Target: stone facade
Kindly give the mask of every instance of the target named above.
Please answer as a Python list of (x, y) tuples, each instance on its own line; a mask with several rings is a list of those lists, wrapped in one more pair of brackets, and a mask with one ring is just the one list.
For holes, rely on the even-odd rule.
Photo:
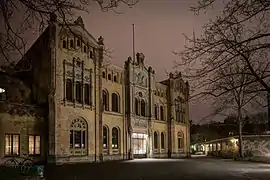
[[(188, 103), (189, 89), (188, 83), (183, 81), (180, 73), (172, 74), (165, 80), (161, 82), (156, 81), (154, 70), (150, 67), (146, 67), (144, 63), (145, 58), (143, 53), (137, 53), (135, 60), (130, 57), (125, 61), (123, 68), (104, 62), (104, 46), (102, 37), (95, 39), (84, 27), (83, 20), (79, 17), (69, 28), (60, 24), (53, 18), (48, 27), (27, 54), (35, 54), (35, 56), (27, 56), (18, 64), (23, 65), (30, 60), (33, 67), (31, 72), (33, 79), (41, 84), (35, 88), (37, 95), (41, 97), (39, 103), (45, 96), (46, 107), (48, 111), (45, 127), (47, 133), (44, 134), (43, 141), (49, 143), (43, 147), (49, 162), (56, 163), (95, 162), (110, 160), (132, 159), (137, 157), (176, 158), (189, 155), (189, 123), (188, 119), (189, 109)], [(34, 52), (38, 49), (44, 49), (42, 57)]]

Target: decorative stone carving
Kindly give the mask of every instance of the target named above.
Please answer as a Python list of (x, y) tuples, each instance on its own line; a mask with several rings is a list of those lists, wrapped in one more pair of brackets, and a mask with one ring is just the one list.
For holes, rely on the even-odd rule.
[(85, 76), (84, 79), (85, 81), (90, 82), (90, 77), (89, 76)]
[(67, 71), (66, 74), (67, 77), (72, 77), (73, 75), (72, 71)]
[(142, 120), (137, 119), (133, 119), (132, 122), (132, 126), (135, 127), (140, 128), (144, 128), (144, 129), (148, 127), (148, 122), (149, 121), (145, 120), (140, 119)]
[(77, 72), (76, 77), (77, 79), (81, 79), (82, 75), (78, 73)]

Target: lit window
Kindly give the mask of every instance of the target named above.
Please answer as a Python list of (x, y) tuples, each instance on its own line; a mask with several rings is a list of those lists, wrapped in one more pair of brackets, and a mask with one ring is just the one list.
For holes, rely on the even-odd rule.
[(40, 136), (36, 136), (30, 135), (29, 138), (29, 155), (40, 155)]
[(87, 155), (87, 150), (86, 152), (87, 146), (87, 123), (85, 120), (81, 119), (76, 119), (74, 120), (73, 120), (70, 126), (70, 144), (71, 154), (76, 155)]
[(103, 147), (104, 149), (108, 149), (108, 128), (105, 126), (103, 126)]
[(178, 141), (178, 149), (182, 149), (183, 147), (183, 133), (181, 132), (178, 133), (178, 139), (177, 137)]
[(119, 149), (119, 142), (118, 144), (119, 140), (119, 132), (117, 128), (115, 126), (112, 130), (112, 148), (115, 149)]
[(20, 136), (16, 134), (17, 135), (13, 134), (6, 134), (5, 137), (5, 155), (9, 156), (12, 155), (19, 155), (19, 148), (20, 142), (19, 144)]
[(7, 99), (7, 93), (5, 89), (1, 88), (0, 89), (0, 101), (3, 101)]

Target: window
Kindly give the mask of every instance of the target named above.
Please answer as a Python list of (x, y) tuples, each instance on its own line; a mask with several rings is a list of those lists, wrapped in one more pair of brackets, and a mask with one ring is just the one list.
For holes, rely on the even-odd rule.
[(146, 116), (146, 105), (144, 100), (141, 100), (141, 114), (142, 116)]
[(112, 78), (111, 74), (108, 74), (108, 80), (112, 80)]
[(135, 99), (135, 111), (136, 115), (139, 115), (139, 101), (136, 97)]
[(63, 40), (63, 48), (67, 49), (65, 48), (67, 48), (67, 44), (66, 40)]
[(74, 48), (74, 44), (73, 40), (70, 40), (70, 48)]
[(0, 89), (0, 101), (4, 101), (7, 100), (7, 93), (5, 89), (1, 88)]
[(155, 104), (154, 107), (154, 111), (155, 119), (158, 120), (158, 105)]
[(90, 105), (90, 84), (85, 84), (84, 89), (84, 102), (85, 104)]
[(154, 149), (158, 149), (158, 136), (157, 132), (154, 132)]
[(91, 59), (93, 59), (93, 51), (90, 51), (90, 55), (89, 53)]
[(118, 77), (114, 76), (114, 82), (117, 82), (117, 78)]
[(164, 117), (164, 110), (163, 106), (160, 106), (160, 118), (161, 120), (165, 120)]
[(20, 142), (19, 144), (20, 139), (20, 135), (16, 134), (6, 134), (5, 137), (5, 155), (9, 156), (12, 155), (19, 155), (19, 150)]
[(66, 99), (69, 101), (73, 101), (73, 85), (71, 84), (73, 84), (71, 79), (67, 79), (66, 82)]
[(109, 95), (107, 90), (103, 90), (103, 94), (102, 92), (103, 96), (103, 107), (105, 111), (109, 111)]
[(87, 124), (85, 120), (81, 119), (76, 119), (72, 121), (70, 125), (70, 144), (71, 154), (76, 155), (87, 155)]
[(183, 147), (183, 133), (182, 132), (178, 132), (178, 138), (177, 136), (178, 142), (178, 149), (182, 149)]
[(103, 126), (103, 147), (104, 149), (108, 149), (108, 128), (105, 126)]
[(115, 112), (120, 112), (120, 100), (118, 99), (120, 99), (118, 94), (114, 93), (112, 93), (112, 111)]
[(183, 123), (185, 118), (184, 117), (184, 106), (181, 100), (180, 99), (176, 99), (175, 102), (175, 110), (176, 122), (181, 122)]
[(40, 152), (40, 145), (41, 141), (40, 140), (40, 136), (29, 135), (29, 155), (38, 155), (42, 154)]
[(84, 46), (84, 53), (86, 53), (86, 46)]
[(77, 39), (77, 46), (81, 47), (80, 46), (81, 44), (79, 39)]
[(161, 134), (161, 149), (165, 149), (165, 136), (163, 132)]
[(115, 149), (119, 149), (119, 142), (118, 144), (119, 140), (119, 132), (118, 128), (114, 127), (112, 130), (112, 148)]
[(102, 75), (103, 76), (101, 77), (106, 78), (106, 74), (103, 70)]
[(76, 84), (76, 100), (78, 103), (82, 103), (82, 87), (81, 83), (77, 81)]

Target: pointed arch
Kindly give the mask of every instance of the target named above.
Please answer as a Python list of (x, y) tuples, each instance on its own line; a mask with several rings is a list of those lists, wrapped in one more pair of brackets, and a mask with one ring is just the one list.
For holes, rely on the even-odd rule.
[(117, 93), (112, 93), (112, 111), (115, 112), (120, 112), (120, 95)]
[(70, 124), (70, 145), (70, 151), (72, 155), (87, 155), (87, 149), (88, 143), (87, 145), (88, 133), (88, 125), (86, 120), (82, 118), (75, 118), (77, 119), (73, 119)]
[(177, 141), (178, 147), (177, 145), (178, 149), (183, 149), (184, 145), (184, 135), (182, 131), (179, 131), (177, 134)]
[(105, 111), (109, 111), (109, 94), (107, 90), (108, 89), (103, 89), (102, 92), (102, 98), (103, 104), (103, 108)]
[(106, 151), (109, 147), (109, 129), (107, 125), (103, 125), (103, 149), (106, 149)]
[(154, 149), (158, 149), (158, 134), (155, 130), (154, 135)]
[(119, 127), (113, 127), (112, 130), (112, 148), (115, 149), (120, 149), (119, 144), (120, 146), (120, 131)]
[(165, 133), (163, 131), (161, 134), (161, 149), (165, 149)]

